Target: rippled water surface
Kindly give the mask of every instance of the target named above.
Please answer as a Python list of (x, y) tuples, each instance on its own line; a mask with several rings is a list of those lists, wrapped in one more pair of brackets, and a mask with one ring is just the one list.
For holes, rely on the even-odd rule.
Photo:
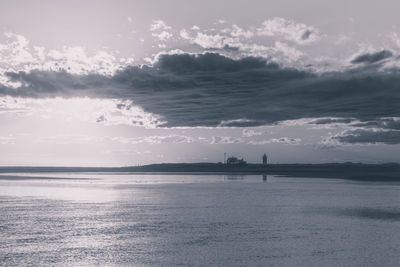
[(179, 265), (258, 266), (272, 265), (281, 266), (400, 266), (400, 183), (359, 182), (334, 179), (265, 177), (259, 176), (193, 175), (161, 175), (72, 173), (68, 174), (42, 174), (1, 174), (0, 182), (0, 265), (8, 266), (49, 265), (79, 266), (98, 265), (135, 265), (164, 266)]

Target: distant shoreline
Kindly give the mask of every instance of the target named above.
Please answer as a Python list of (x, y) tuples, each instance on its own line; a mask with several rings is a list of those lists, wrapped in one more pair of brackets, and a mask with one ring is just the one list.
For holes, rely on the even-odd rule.
[(339, 178), (357, 180), (386, 181), (400, 181), (400, 164), (395, 163), (377, 164), (345, 163), (309, 164), (270, 164), (266, 165), (258, 164), (234, 165), (229, 165), (217, 163), (164, 163), (162, 164), (153, 164), (141, 166), (117, 167), (18, 167), (14, 166), (6, 167), (0, 167), (0, 173), (49, 173), (53, 172), (57, 173), (64, 172), (101, 172), (106, 173), (110, 172), (147, 174), (153, 173), (164, 174), (238, 174), (245, 175), (255, 174), (278, 175), (296, 177)]

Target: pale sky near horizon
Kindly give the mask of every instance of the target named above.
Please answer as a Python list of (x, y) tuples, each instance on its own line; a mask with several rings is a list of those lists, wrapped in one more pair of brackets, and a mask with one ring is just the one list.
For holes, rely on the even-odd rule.
[(97, 1), (6, 1), (0, 3), (0, 165), (81, 166), (117, 166), (167, 162), (222, 162), (224, 152), (244, 158), (250, 162), (260, 162), (263, 153), (268, 153), (271, 162), (280, 163), (364, 162), (368, 163), (399, 162), (400, 138), (400, 24), (398, 17), (400, 1), (332, 1), (312, 0), (290, 1)]

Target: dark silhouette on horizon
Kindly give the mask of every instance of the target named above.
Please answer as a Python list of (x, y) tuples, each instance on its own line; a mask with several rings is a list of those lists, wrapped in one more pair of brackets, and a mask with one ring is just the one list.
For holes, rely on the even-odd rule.
[(238, 164), (204, 163), (162, 163), (160, 164), (153, 164), (140, 166), (118, 167), (0, 167), (0, 173), (4, 174), (30, 172), (28, 173), (65, 172), (121, 172), (154, 173), (156, 172), (168, 174), (181, 173), (199, 173), (212, 174), (235, 173), (247, 174), (276, 175), (296, 177), (336, 178), (369, 181), (400, 181), (400, 164), (395, 163), (377, 164), (347, 163), (306, 164), (269, 164), (267, 169), (264, 164), (253, 164), (249, 163), (242, 165)]
[(268, 158), (266, 154), (264, 153), (263, 157), (262, 158), (263, 165), (267, 165), (267, 160)]
[(243, 159), (244, 158), (240, 159), (236, 157), (232, 156), (233, 157), (228, 157), (227, 161), (226, 162), (227, 165), (245, 165), (248, 163)]

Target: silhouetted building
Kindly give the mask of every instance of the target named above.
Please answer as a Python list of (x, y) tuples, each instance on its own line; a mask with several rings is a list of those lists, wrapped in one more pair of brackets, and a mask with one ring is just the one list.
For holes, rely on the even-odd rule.
[(263, 165), (267, 165), (267, 156), (265, 153), (262, 158), (263, 164)]
[(248, 163), (242, 159), (239, 159), (235, 157), (228, 157), (226, 163), (228, 165), (244, 165)]

